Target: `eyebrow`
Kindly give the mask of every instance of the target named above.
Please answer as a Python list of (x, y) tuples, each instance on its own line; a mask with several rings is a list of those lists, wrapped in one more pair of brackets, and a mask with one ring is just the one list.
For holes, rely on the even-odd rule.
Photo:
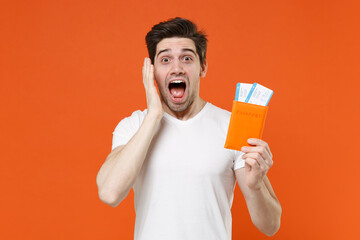
[[(197, 55), (195, 51), (192, 49), (188, 48), (184, 48), (183, 47), (182, 52), (187, 52), (188, 51), (192, 52), (195, 56)], [(159, 56), (161, 53), (171, 51), (171, 49), (164, 49), (160, 51), (159, 51), (157, 55), (155, 57)]]

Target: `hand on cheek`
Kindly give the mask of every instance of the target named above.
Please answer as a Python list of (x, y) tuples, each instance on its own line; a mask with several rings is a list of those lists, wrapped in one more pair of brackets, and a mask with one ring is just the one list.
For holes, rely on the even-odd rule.
[(151, 64), (151, 60), (149, 58), (145, 58), (143, 67), (142, 71), (143, 75), (143, 82), (145, 89), (147, 102), (148, 110), (149, 113), (153, 113), (157, 116), (161, 117), (163, 114), (164, 110), (163, 110), (159, 95), (158, 96), (157, 90), (155, 84), (154, 69), (154, 65)]

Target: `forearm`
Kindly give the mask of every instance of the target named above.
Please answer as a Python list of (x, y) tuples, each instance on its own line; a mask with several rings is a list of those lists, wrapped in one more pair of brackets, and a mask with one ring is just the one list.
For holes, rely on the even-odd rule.
[(100, 200), (112, 206), (117, 206), (127, 195), (132, 187), (145, 159), (148, 150), (153, 137), (162, 117), (161, 115), (147, 114), (141, 126), (138, 131), (128, 143), (122, 147), (114, 149), (108, 156), (105, 162), (99, 171), (97, 178), (97, 182)]
[(246, 197), (246, 201), (250, 214), (252, 221), (257, 228), (266, 235), (271, 236), (275, 234), (278, 230), (280, 226), (281, 213), (282, 211), (281, 206), (278, 200), (272, 190), (270, 184), (266, 178), (261, 186), (259, 190), (250, 190)]

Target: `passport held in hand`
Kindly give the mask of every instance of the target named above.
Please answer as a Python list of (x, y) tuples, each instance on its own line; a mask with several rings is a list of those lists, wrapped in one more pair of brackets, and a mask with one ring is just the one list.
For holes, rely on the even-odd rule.
[(232, 110), (225, 146), (225, 148), (236, 150), (241, 150), (241, 146), (250, 146), (247, 142), (247, 138), (257, 138), (261, 139), (263, 131), (268, 108), (267, 105), (274, 91), (256, 83), (253, 84), (239, 83), (237, 84), (235, 100), (233, 101)]

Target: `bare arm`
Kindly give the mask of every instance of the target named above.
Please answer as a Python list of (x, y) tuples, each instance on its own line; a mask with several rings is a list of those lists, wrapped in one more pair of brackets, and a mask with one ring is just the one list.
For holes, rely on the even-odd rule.
[(146, 58), (144, 63), (143, 72), (143, 80), (147, 98), (148, 112), (142, 124), (137, 132), (126, 145), (116, 147), (108, 156), (99, 171), (96, 180), (100, 199), (107, 204), (114, 207), (118, 205), (128, 194), (133, 185), (145, 159), (148, 150), (153, 137), (163, 115), (163, 110), (154, 82), (154, 69), (150, 62), (150, 59)]
[(269, 236), (273, 235), (277, 232), (280, 227), (281, 207), (279, 202), (274, 193), (270, 183), (266, 176), (260, 189), (256, 190), (249, 189), (245, 183), (245, 170), (246, 169), (242, 168), (235, 171), (236, 177), (241, 190), (242, 190), (253, 224), (263, 233)]
[(271, 236), (275, 234), (280, 227), (280, 223), (282, 210), (281, 206), (266, 175), (267, 172), (273, 163), (272, 159), (272, 155), (268, 146), (267, 143), (259, 139), (254, 139), (251, 143), (251, 139), (249, 143), (254, 145), (254, 147), (246, 147), (241, 150), (245, 153), (243, 157), (245, 160), (245, 168), (237, 169), (235, 173), (237, 181), (244, 196), (252, 221), (257, 228), (266, 235)]

